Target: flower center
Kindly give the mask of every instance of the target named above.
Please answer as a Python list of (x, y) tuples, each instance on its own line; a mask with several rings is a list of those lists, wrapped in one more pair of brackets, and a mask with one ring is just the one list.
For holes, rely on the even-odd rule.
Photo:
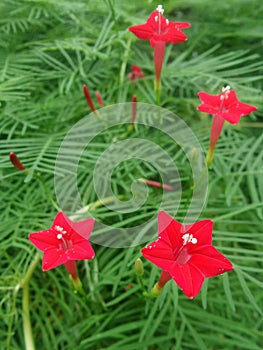
[(194, 238), (192, 234), (187, 233), (182, 236), (183, 242), (183, 246), (187, 244), (188, 243), (196, 244), (197, 243), (197, 239), (195, 237)]
[(191, 256), (192, 255), (188, 253), (187, 243), (195, 244), (198, 242), (197, 239), (191, 234), (187, 233), (182, 236), (183, 242), (183, 244), (181, 248), (180, 249), (176, 251), (175, 249), (174, 253), (174, 257), (177, 264), (183, 264), (187, 263)]
[(58, 232), (57, 237), (57, 238), (59, 242), (59, 249), (63, 250), (67, 250), (71, 249), (73, 245), (72, 241), (69, 237), (68, 232), (62, 227), (57, 225), (53, 228)]
[(155, 21), (157, 24), (156, 28), (155, 29), (155, 33), (159, 35), (162, 35), (166, 33), (167, 32), (167, 28), (169, 23), (169, 20), (167, 19), (165, 20), (165, 24), (162, 20), (162, 16), (164, 12), (162, 5), (158, 5), (156, 9), (156, 10), (158, 13), (159, 14), (155, 16)]
[(225, 105), (225, 101), (227, 100), (229, 96), (228, 96), (230, 92), (231, 89), (229, 85), (226, 85), (228, 86), (222, 88), (222, 92), (220, 96), (221, 104), (220, 102), (219, 110), (225, 112), (229, 111), (228, 110)]

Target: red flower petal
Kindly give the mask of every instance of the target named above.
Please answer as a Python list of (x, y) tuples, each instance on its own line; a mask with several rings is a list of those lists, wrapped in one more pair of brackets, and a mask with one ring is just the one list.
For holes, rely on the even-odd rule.
[(91, 218), (77, 222), (75, 222), (71, 221), (71, 226), (76, 232), (87, 240), (90, 236), (93, 229), (95, 220), (92, 218)]
[(228, 271), (233, 270), (233, 267), (231, 262), (215, 248), (211, 246), (202, 247), (193, 254), (188, 263), (189, 265), (194, 266), (201, 272), (203, 276), (207, 278), (221, 274)]
[(144, 40), (150, 40), (153, 34), (152, 32), (152, 28), (149, 27), (148, 24), (141, 24), (143, 25), (138, 25), (129, 27), (129, 31), (133, 33), (137, 38)]
[(175, 262), (174, 256), (171, 247), (167, 248), (167, 244), (166, 242), (161, 240), (160, 243), (158, 241), (158, 246), (154, 246), (154, 242), (141, 250), (142, 255), (148, 260), (155, 264), (157, 266), (165, 270), (169, 270), (170, 268)]
[(75, 243), (73, 248), (68, 251), (68, 255), (69, 259), (74, 260), (78, 260), (93, 259), (95, 255), (94, 251), (90, 243), (86, 240), (82, 240), (77, 243)]
[(175, 265), (172, 270), (169, 271), (172, 277), (178, 285), (187, 296), (188, 298), (192, 298), (196, 297), (198, 293), (199, 293), (203, 283), (204, 279), (203, 275), (201, 274), (199, 270), (194, 267), (196, 266), (194, 266), (186, 264), (184, 265)]
[(56, 216), (52, 224), (52, 226), (53, 230), (56, 226), (60, 226), (61, 227), (69, 233), (71, 233), (72, 229), (72, 221), (67, 217), (65, 213), (61, 212), (59, 212)]
[(69, 260), (67, 254), (59, 249), (58, 249), (51, 248), (44, 251), (42, 263), (42, 270), (45, 271), (52, 269), (62, 264), (63, 264)]
[(191, 225), (185, 225), (185, 231), (188, 233), (193, 234), (193, 236), (197, 239), (197, 243), (196, 245), (192, 245), (193, 249), (198, 246), (199, 247), (203, 245), (211, 245), (212, 243), (212, 237), (213, 221), (209, 220), (202, 220), (200, 221), (195, 223)]
[[(217, 95), (211, 95), (205, 92), (199, 92), (198, 95), (200, 99), (204, 105), (207, 105), (211, 107), (217, 107), (220, 103), (221, 102), (220, 98), (221, 94)], [(198, 107), (198, 110), (201, 106), (202, 107), (202, 105)]]
[(171, 248), (172, 249), (182, 245), (183, 240), (182, 239), (182, 232), (184, 232), (184, 226), (179, 223), (166, 213), (164, 211), (160, 211), (158, 215), (158, 227), (159, 237), (167, 243), (168, 243)]
[(52, 229), (47, 229), (49, 230), (45, 230), (34, 233), (29, 234), (28, 237), (31, 242), (39, 249), (42, 251), (52, 248), (57, 247), (58, 245), (56, 234)]
[(222, 118), (232, 124), (236, 124), (240, 121), (242, 114), (243, 116), (242, 112), (236, 111), (230, 112), (232, 111), (227, 111), (229, 112), (222, 112), (218, 113)]
[(191, 27), (191, 24), (186, 22), (170, 22), (169, 26), (170, 25), (171, 26), (175, 25), (176, 29), (180, 28), (182, 29)]

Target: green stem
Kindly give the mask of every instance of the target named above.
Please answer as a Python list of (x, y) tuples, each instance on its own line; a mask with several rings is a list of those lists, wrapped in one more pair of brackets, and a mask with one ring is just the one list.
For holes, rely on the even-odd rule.
[(39, 253), (36, 253), (36, 254), (30, 265), (24, 278), (22, 282), (23, 295), (22, 300), (23, 329), (25, 342), (25, 346), (26, 350), (35, 350), (32, 331), (30, 316), (30, 310), (29, 303), (30, 305), (29, 290), (29, 285), (31, 277), (38, 263), (40, 258)]
[(206, 160), (207, 168), (208, 168), (212, 165), (214, 152), (214, 148), (212, 148), (210, 147), (208, 151), (206, 156)]
[(159, 80), (155, 80), (154, 89), (155, 89), (156, 101), (157, 106), (160, 106), (161, 104), (161, 81)]
[(126, 48), (124, 53), (123, 55), (123, 59), (120, 70), (120, 75), (119, 77), (120, 81), (120, 85), (122, 85), (124, 83), (125, 79), (127, 63), (129, 58), (129, 54), (132, 40), (131, 37), (127, 42)]
[(137, 276), (138, 280), (139, 283), (142, 289), (143, 293), (143, 294), (147, 292), (146, 291), (143, 281), (142, 276)]

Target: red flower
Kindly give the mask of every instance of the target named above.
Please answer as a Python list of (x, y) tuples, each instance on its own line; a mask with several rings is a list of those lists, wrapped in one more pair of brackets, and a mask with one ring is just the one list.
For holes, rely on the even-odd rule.
[(213, 158), (214, 149), (217, 142), (220, 136), (225, 120), (233, 124), (237, 124), (240, 120), (241, 116), (247, 115), (252, 112), (256, 110), (257, 108), (251, 105), (240, 102), (237, 98), (236, 94), (234, 90), (230, 90), (230, 85), (222, 88), (222, 93), (218, 95), (210, 95), (204, 92), (199, 92), (198, 95), (203, 104), (197, 107), (198, 110), (204, 112), (214, 115), (214, 118), (211, 130), (210, 137), (210, 144), (208, 152), (206, 158), (208, 168), (212, 162)]
[(87, 219), (82, 221), (76, 222), (71, 221), (63, 212), (59, 212), (55, 218), (51, 228), (38, 232), (29, 234), (28, 238), (37, 248), (44, 252), (43, 256), (42, 265), (43, 272), (44, 271), (52, 269), (62, 264), (64, 264), (74, 279), (75, 271), (75, 260), (92, 259), (95, 254), (88, 240), (94, 225), (94, 219)]
[(145, 24), (133, 26), (132, 25), (129, 29), (134, 35), (140, 39), (145, 40), (149, 40), (151, 45), (154, 49), (154, 55), (155, 77), (156, 75), (155, 83), (156, 99), (157, 105), (160, 105), (160, 96), (161, 86), (160, 82), (161, 74), (165, 51), (165, 46), (167, 42), (174, 44), (178, 44), (187, 40), (187, 36), (181, 31), (181, 29), (190, 27), (190, 24), (185, 22), (171, 22), (163, 16), (164, 8), (163, 10), (162, 5), (158, 5), (157, 9), (151, 13)]
[(139, 66), (135, 65), (132, 65), (131, 68), (131, 72), (128, 73), (128, 78), (132, 81), (134, 81), (134, 85), (135, 83), (136, 85), (135, 80), (142, 78), (144, 78), (144, 75), (142, 70)]
[(212, 232), (213, 222), (210, 220), (203, 220), (190, 225), (182, 225), (171, 217), (166, 212), (160, 211), (158, 218), (158, 226), (159, 236), (157, 240), (142, 249), (142, 255), (148, 260), (163, 269), (162, 278), (157, 284), (159, 289), (170, 279), (172, 278), (189, 298), (193, 298), (197, 296), (201, 288), (204, 278), (207, 278), (218, 275), (233, 269), (231, 262), (212, 246)]
[(187, 37), (181, 30), (181, 29), (190, 27), (190, 24), (185, 22), (171, 22), (163, 16), (162, 15), (164, 11), (162, 5), (158, 5), (157, 9), (151, 13), (145, 24), (138, 25), (129, 27), (129, 29), (134, 35), (140, 39), (145, 40), (149, 40), (152, 47), (154, 48), (156, 42), (161, 41), (168, 42), (174, 44), (186, 41)]
[(204, 112), (215, 115), (219, 115), (225, 120), (233, 124), (237, 124), (240, 120), (241, 116), (245, 116), (258, 109), (254, 106), (240, 102), (237, 98), (235, 90), (230, 90), (229, 86), (222, 89), (222, 93), (217, 95), (210, 95), (204, 92), (199, 92), (198, 95), (202, 103), (201, 105), (197, 107), (198, 110)]

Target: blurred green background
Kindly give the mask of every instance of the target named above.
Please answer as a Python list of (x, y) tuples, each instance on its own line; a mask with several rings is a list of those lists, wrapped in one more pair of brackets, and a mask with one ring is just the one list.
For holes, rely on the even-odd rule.
[[(211, 117), (195, 111), (199, 101), (197, 91), (219, 94), (223, 85), (228, 84), (235, 89), (240, 100), (258, 107), (256, 112), (242, 119), (238, 126), (226, 125), (216, 148), (214, 163), (209, 175), (209, 196), (201, 218), (216, 219), (213, 244), (234, 263), (235, 268), (233, 272), (206, 281), (199, 296), (193, 300), (188, 300), (172, 281), (167, 284), (161, 297), (156, 300), (146, 300), (142, 297), (132, 264), (140, 254), (140, 247), (118, 249), (95, 246), (96, 258), (90, 262), (78, 262), (78, 268), (87, 296), (86, 300), (74, 292), (63, 266), (45, 273), (41, 272), (41, 263), (35, 270), (30, 283), (30, 313), (36, 349), (69, 350), (103, 349), (118, 350), (199, 349), (218, 350), (261, 350), (263, 345), (263, 175), (263, 108), (262, 103), (263, 67), (262, 62), (263, 4), (261, 0), (231, 0), (225, 1), (197, 0), (179, 1), (164, 1), (165, 16), (170, 20), (190, 22), (192, 26), (186, 31), (188, 42), (178, 45), (167, 45), (162, 77), (162, 106), (170, 110), (187, 122), (197, 136), (205, 151), (208, 147)], [(90, 112), (82, 93), (82, 85), (87, 84), (93, 96), (98, 89), (106, 105), (130, 101), (135, 92), (139, 102), (155, 104), (153, 54), (149, 42), (137, 40), (127, 29), (130, 25), (142, 24), (159, 3), (154, 1), (130, 1), (2, 0), (0, 4), (0, 184), (1, 188), (0, 285), (0, 349), (25, 350), (22, 319), (22, 295), (21, 284), (36, 250), (27, 239), (28, 233), (48, 228), (57, 213), (50, 200), (56, 201), (54, 186), (54, 165), (59, 148), (64, 136), (74, 124)], [(79, 168), (79, 190), (85, 204), (97, 201), (92, 182), (92, 169), (100, 153), (112, 143), (114, 132), (108, 129), (97, 141), (84, 155), (88, 165)], [(156, 170), (137, 161), (121, 164), (111, 177), (114, 194), (130, 197), (130, 184), (140, 177), (158, 180)], [(134, 225), (157, 210), (161, 194), (160, 190), (149, 187), (149, 201), (131, 216), (112, 213), (104, 206), (92, 208), (91, 213), (98, 220), (112, 224), (125, 222)], [(183, 219), (191, 182), (191, 172), (187, 160), (180, 151), (168, 144), (167, 148), (182, 174), (183, 192), (177, 219)], [(160, 269), (145, 261), (145, 284), (149, 290), (159, 277)], [(146, 78), (134, 87), (126, 77), (133, 63), (142, 68)], [(9, 152), (15, 152), (30, 171), (26, 177), (12, 166), (9, 160)], [(143, 131), (136, 131), (137, 136), (143, 137)], [(162, 136), (160, 144), (164, 146), (166, 139)]]

